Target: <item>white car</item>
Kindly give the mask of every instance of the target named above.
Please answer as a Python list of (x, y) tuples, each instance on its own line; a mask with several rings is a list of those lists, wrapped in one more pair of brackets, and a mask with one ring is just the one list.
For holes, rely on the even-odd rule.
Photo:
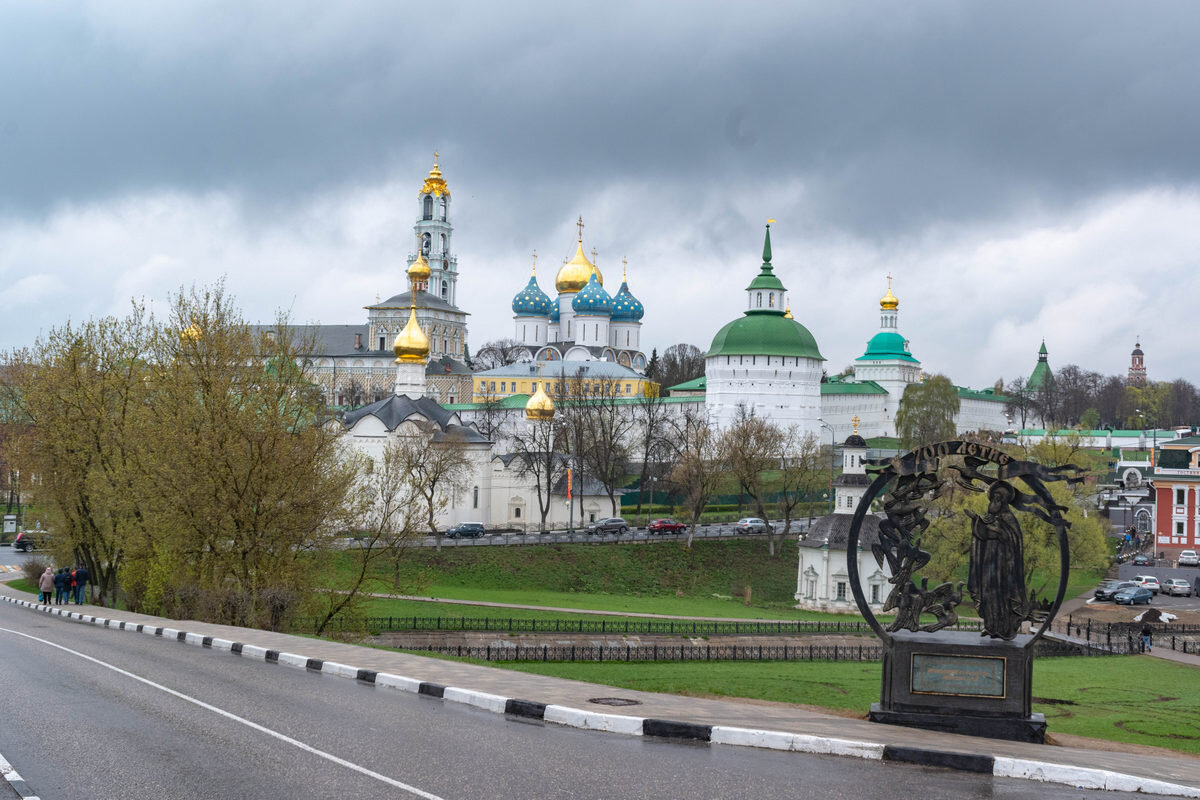
[(1147, 575), (1142, 576), (1134, 576), (1133, 581), (1137, 585), (1148, 589), (1155, 595), (1159, 594), (1161, 587), (1158, 577)]
[(767, 522), (760, 518), (742, 518), (735, 525), (735, 529), (740, 532), (751, 533), (767, 533), (771, 531), (771, 528)]
[(1178, 560), (1178, 566), (1196, 566), (1200, 567), (1200, 557), (1195, 550), (1184, 550), (1180, 552)]

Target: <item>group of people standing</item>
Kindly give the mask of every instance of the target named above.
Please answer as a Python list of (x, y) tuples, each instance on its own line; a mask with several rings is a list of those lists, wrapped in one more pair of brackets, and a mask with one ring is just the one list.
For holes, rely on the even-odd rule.
[(80, 605), (84, 603), (86, 586), (90, 575), (85, 566), (81, 565), (73, 568), (64, 567), (55, 572), (51, 567), (47, 567), (39, 579), (40, 602), (47, 603), (61, 604), (73, 602)]

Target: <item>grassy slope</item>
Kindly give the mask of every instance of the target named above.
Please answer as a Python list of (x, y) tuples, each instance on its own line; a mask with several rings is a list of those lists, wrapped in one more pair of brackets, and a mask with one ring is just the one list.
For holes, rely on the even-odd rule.
[[(1034, 661), (1034, 711), (1046, 714), (1050, 731), (1168, 748), (1200, 754), (1200, 669), (1146, 656), (1090, 658), (1050, 658)], [(520, 671), (557, 676), (632, 689), (697, 696), (730, 696), (803, 704), (865, 713), (870, 704), (879, 700), (881, 666), (877, 663), (782, 662), (618, 664), (610, 663), (533, 663), (492, 665)], [(1159, 691), (1144, 687), (1170, 687)]]

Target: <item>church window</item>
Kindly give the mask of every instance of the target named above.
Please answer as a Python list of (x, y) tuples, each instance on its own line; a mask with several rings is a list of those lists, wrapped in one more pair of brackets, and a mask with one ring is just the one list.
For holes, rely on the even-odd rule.
[(423, 209), (423, 219), (428, 220), (432, 220), (433, 216), (433, 197), (428, 195), (424, 198)]
[(379, 350), (386, 350), (386, 338), (382, 335), (379, 339)]
[(447, 340), (443, 338), (442, 341), (442, 349), (443, 353), (448, 351), (447, 344)]
[(441, 286), (441, 295), (444, 300), (448, 297), (448, 281), (443, 280)]
[(506, 386), (506, 382), (502, 381), (500, 385), (500, 390), (501, 392), (505, 392), (507, 391)]
[(762, 293), (758, 291), (757, 296), (757, 307), (761, 308), (762, 306)]
[(491, 380), (490, 385), (490, 391), (495, 393), (496, 389), (496, 382)]
[(1185, 498), (1186, 494), (1185, 489), (1180, 488), (1176, 488), (1175, 493), (1175, 505), (1184, 505), (1186, 501)]
[(627, 331), (627, 336), (626, 347), (630, 346), (630, 335), (631, 335), (629, 331)]
[(775, 304), (774, 303), (774, 293), (772, 292), (770, 293), (769, 294), (769, 307), (774, 308)]
[(847, 599), (847, 583), (840, 581), (836, 585), (836, 600), (845, 602)]
[(485, 381), (481, 381), (479, 386), (479, 390), (482, 394), (482, 392), (486, 391), (486, 383)]
[(880, 586), (877, 584), (872, 584), (870, 588), (871, 588), (871, 597), (870, 601), (872, 604), (876, 604), (880, 603)]
[(479, 502), (479, 487), (475, 486), (473, 489), (473, 508), (478, 508)]
[[(440, 202), (440, 217), (441, 221), (447, 221), (447, 200), (443, 197)], [(444, 237), (443, 235), (443, 253), (444, 251)]]
[[(447, 246), (446, 238), (446, 234), (440, 234), (440, 240), (441, 248), (440, 252), (445, 255), (447, 251), (446, 244)], [(444, 215), (442, 219), (445, 219)]]
[(806, 597), (810, 599), (815, 599), (816, 595), (816, 585), (817, 583), (815, 579), (808, 579), (806, 582)]
[(422, 234), (421, 251), (423, 255), (428, 256), (431, 248), (431, 235), (427, 232)]
[(626, 394), (631, 394), (631, 384), (626, 383), (625, 390)]
[(520, 519), (521, 515), (521, 509), (518, 505), (517, 507), (514, 507), (514, 518), (516, 519)]

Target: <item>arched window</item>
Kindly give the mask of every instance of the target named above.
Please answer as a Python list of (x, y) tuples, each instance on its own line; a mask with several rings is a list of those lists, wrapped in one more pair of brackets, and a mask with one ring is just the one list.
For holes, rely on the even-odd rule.
[(447, 221), (447, 198), (443, 197), (440, 202), (440, 217), (441, 221)]
[[(441, 233), (440, 238), (441, 249), (440, 251), (444, 256), (447, 251), (446, 235)], [(444, 214), (442, 219), (445, 219)]]
[(762, 306), (762, 293), (758, 291), (757, 296), (757, 307), (761, 308)]
[(443, 279), (441, 287), (441, 295), (444, 300), (448, 297), (448, 280)]
[(775, 307), (774, 300), (774, 293), (772, 292), (770, 293), (769, 294), (769, 305), (770, 309)]
[(427, 232), (422, 234), (422, 254), (426, 256), (430, 255), (431, 245), (431, 235)]
[(423, 219), (428, 220), (432, 220), (433, 216), (433, 197), (428, 195), (424, 198), (423, 211)]

